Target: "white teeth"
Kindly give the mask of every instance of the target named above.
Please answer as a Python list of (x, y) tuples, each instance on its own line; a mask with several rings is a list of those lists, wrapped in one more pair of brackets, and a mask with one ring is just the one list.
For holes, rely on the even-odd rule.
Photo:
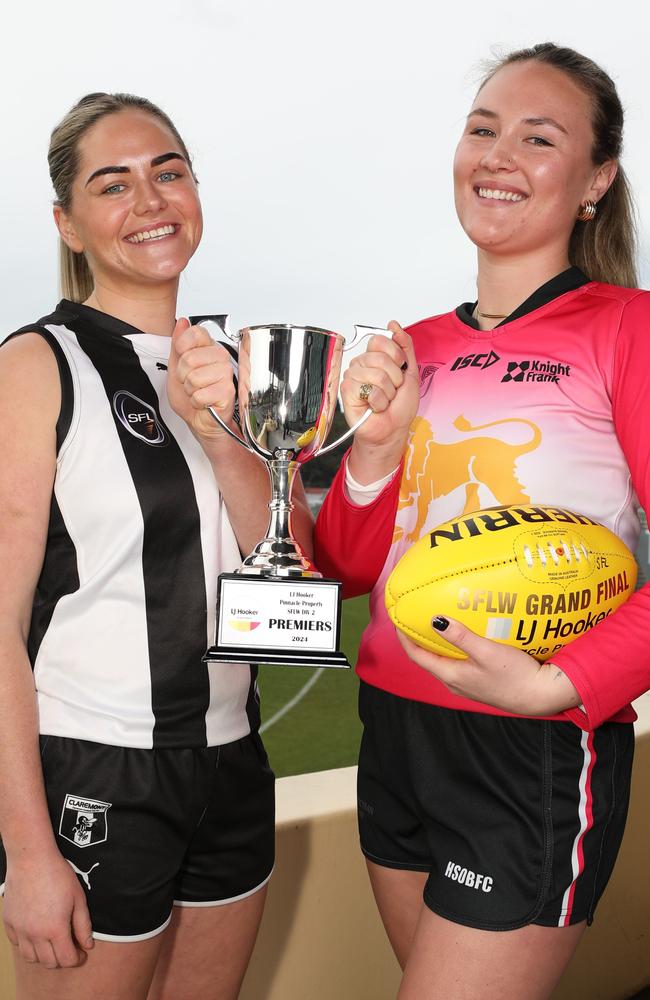
[(478, 190), (479, 197), (496, 200), (504, 200), (516, 202), (520, 202), (524, 200), (524, 196), (513, 192), (495, 189), (480, 187)]
[(127, 238), (127, 241), (133, 243), (140, 243), (146, 240), (150, 240), (174, 234), (175, 230), (175, 226), (170, 224), (148, 231), (135, 233)]

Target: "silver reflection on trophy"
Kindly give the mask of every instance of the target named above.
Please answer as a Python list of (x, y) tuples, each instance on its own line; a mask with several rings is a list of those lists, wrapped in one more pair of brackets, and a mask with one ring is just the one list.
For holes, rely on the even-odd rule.
[[(296, 473), (303, 463), (336, 447), (352, 435), (371, 413), (370, 408), (355, 425), (333, 443), (325, 445), (335, 412), (345, 341), (341, 335), (317, 327), (276, 324), (243, 328), (239, 334), (239, 410), (243, 440), (224, 423), (217, 411), (210, 407), (213, 417), (233, 438), (263, 459), (267, 466), (271, 481), (270, 521), (267, 535), (243, 562), (240, 573), (254, 576), (319, 578), (321, 574), (306, 559), (291, 532), (291, 493)], [(356, 327), (367, 334), (384, 331)]]

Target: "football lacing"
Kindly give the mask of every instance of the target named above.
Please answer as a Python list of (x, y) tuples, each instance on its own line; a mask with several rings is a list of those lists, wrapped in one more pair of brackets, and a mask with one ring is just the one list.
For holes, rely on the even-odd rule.
[[(561, 539), (557, 549), (550, 541), (545, 548), (538, 542), (536, 546), (537, 555), (542, 566), (545, 568), (548, 563), (547, 552), (554, 564), (559, 567), (561, 557), (564, 557), (569, 565), (575, 557), (575, 562), (580, 562), (582, 558), (588, 559), (589, 553), (584, 544), (571, 543)], [(528, 545), (523, 545), (523, 552), (524, 558), (529, 568), (533, 567), (535, 562), (533, 553)]]

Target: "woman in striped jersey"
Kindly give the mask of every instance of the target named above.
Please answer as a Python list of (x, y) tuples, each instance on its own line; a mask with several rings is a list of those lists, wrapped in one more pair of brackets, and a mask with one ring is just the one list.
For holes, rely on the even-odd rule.
[[(0, 490), (3, 579), (0, 586), (2, 661), (0, 804), (5, 927), (15, 950), (18, 997), (70, 1000), (98, 995), (126, 1000), (236, 997), (256, 935), (273, 861), (273, 776), (258, 734), (259, 712), (254, 670), (247, 665), (205, 664), (201, 658), (214, 633), (217, 574), (234, 569), (265, 531), (268, 491), (265, 468), (218, 429), (205, 406), (218, 407), (227, 423), (234, 421), (233, 357), (203, 329), (175, 316), (179, 278), (199, 244), (203, 226), (197, 184), (186, 147), (169, 118), (149, 101), (127, 95), (90, 94), (75, 106), (53, 132), (48, 161), (56, 196), (54, 215), (61, 239), (63, 299), (51, 314), (22, 328), (0, 350), (0, 423), (5, 449)], [(305, 505), (296, 505), (296, 530), (309, 551), (310, 519)]]
[[(493, 505), (549, 505), (579, 512), (607, 525), (634, 550), (639, 531), (638, 506), (650, 500), (650, 405), (648, 394), (650, 295), (635, 286), (634, 235), (628, 189), (620, 163), (623, 115), (614, 83), (600, 67), (578, 53), (548, 43), (507, 56), (484, 80), (469, 113), (453, 162), (457, 216), (478, 253), (478, 300), (408, 327), (391, 326), (394, 339), (376, 338), (348, 370), (342, 389), (350, 422), (369, 404), (376, 413), (358, 433), (318, 518), (315, 546), (318, 566), (346, 583), (349, 595), (371, 590), (371, 620), (359, 650), (360, 710), (364, 726), (359, 768), (359, 821), (361, 842), (381, 915), (404, 974), (400, 999), (457, 998), (540, 1000), (549, 996), (574, 950), (609, 878), (623, 834), (630, 785), (634, 712), (630, 703), (650, 685), (650, 589), (646, 586), (595, 628), (588, 628), (542, 667), (533, 656), (478, 636), (431, 608), (431, 625), (468, 655), (455, 661), (426, 652), (396, 633), (383, 602), (385, 582), (396, 562), (415, 540), (449, 519)], [(550, 620), (548, 645), (562, 622)], [(504, 613), (492, 621), (507, 627)]]

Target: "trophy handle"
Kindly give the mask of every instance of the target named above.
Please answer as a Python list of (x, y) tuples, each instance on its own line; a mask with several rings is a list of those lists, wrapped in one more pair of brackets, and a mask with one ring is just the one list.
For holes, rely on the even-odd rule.
[(225, 422), (213, 406), (207, 406), (207, 408), (213, 418), (223, 430), (249, 452), (254, 454), (263, 459), (271, 459), (274, 457), (273, 453), (259, 444), (255, 437), (248, 421), (248, 413), (246, 413), (245, 420), (245, 438), (238, 436)]
[(317, 452), (316, 458), (332, 450), (350, 438), (365, 422), (373, 413), (372, 409), (368, 408), (358, 421), (334, 442), (328, 444)]
[[(353, 347), (357, 347), (363, 340), (375, 335), (381, 335), (390, 337), (389, 331), (385, 328), (377, 328), (365, 325), (355, 324), (355, 335), (348, 344), (343, 347), (344, 353)], [(363, 424), (372, 414), (372, 411), (369, 407), (368, 409), (357, 422), (335, 441), (327, 445), (318, 451), (316, 457), (323, 455), (336, 448), (350, 438)]]
[(359, 345), (363, 340), (375, 335), (380, 335), (391, 339), (390, 331), (386, 328), (378, 328), (366, 325), (355, 324), (354, 328), (355, 334), (348, 344), (347, 342), (343, 349), (345, 352)]
[(229, 314), (206, 314), (204, 315), (194, 315), (187, 317), (192, 325), (199, 325), (206, 321), (213, 322), (230, 342), (236, 345), (239, 343), (240, 337), (239, 332), (233, 333), (229, 326)]

